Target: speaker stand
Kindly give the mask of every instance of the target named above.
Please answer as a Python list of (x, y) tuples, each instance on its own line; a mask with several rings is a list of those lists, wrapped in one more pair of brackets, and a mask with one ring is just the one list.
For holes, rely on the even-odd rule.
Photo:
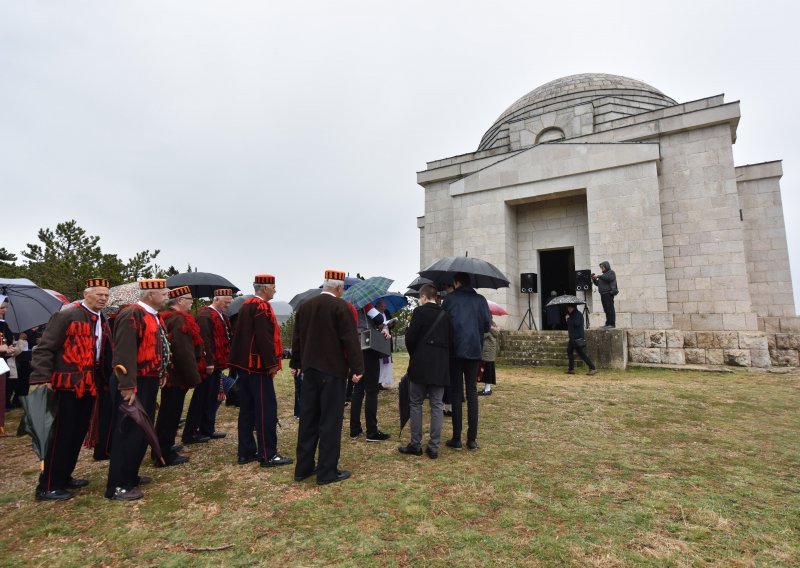
[(535, 318), (533, 317), (531, 305), (531, 297), (532, 293), (528, 292), (528, 308), (521, 321), (518, 328), (518, 332), (526, 323), (530, 331), (536, 329), (538, 332), (538, 328), (536, 325)]
[(587, 297), (586, 299), (587, 293), (584, 289), (584, 307), (582, 313), (584, 317), (585, 323), (585, 328), (588, 329), (590, 328), (590, 311), (588, 307), (588, 303), (586, 303)]

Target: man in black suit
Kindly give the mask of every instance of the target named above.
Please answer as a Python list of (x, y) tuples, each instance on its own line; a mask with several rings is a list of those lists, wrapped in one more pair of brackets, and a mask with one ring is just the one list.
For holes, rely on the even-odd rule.
[[(347, 377), (350, 373), (354, 383), (358, 383), (364, 375), (364, 363), (356, 329), (357, 315), (352, 306), (340, 299), (344, 289), (345, 272), (327, 270), (322, 293), (304, 303), (296, 314), (290, 365), (293, 376), (303, 372), (303, 386), (301, 392), (300, 418), (296, 456), (295, 481), (302, 481), (315, 474), (319, 485), (342, 481), (350, 477), (350, 472), (338, 469)], [(314, 460), (318, 445), (319, 454), (316, 466)]]

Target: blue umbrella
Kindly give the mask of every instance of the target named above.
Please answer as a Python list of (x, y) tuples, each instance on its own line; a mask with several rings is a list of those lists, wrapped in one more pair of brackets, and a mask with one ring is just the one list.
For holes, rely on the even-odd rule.
[(393, 280), (383, 277), (372, 277), (354, 285), (343, 294), (341, 298), (351, 303), (358, 309), (366, 305), (387, 294), (389, 286), (393, 283)]
[(384, 301), (386, 304), (386, 309), (392, 314), (407, 306), (408, 302), (407, 298), (398, 292), (392, 292), (379, 298), (373, 302), (376, 306), (380, 301)]

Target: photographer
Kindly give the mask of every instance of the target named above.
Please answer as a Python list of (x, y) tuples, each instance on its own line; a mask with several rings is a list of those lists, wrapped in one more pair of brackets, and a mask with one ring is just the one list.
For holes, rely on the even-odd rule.
[(569, 340), (567, 348), (568, 362), (568, 369), (567, 374), (575, 374), (574, 367), (574, 352), (576, 351), (582, 360), (588, 365), (589, 369), (588, 375), (593, 375), (597, 373), (596, 368), (591, 360), (585, 352), (586, 342), (584, 331), (584, 321), (583, 316), (579, 310), (577, 310), (575, 304), (567, 304), (567, 327)]
[(612, 270), (608, 261), (604, 261), (599, 264), (602, 273), (599, 276), (592, 272), (591, 277), (593, 284), (597, 287), (601, 297), (602, 304), (606, 317), (606, 324), (599, 329), (611, 329), (615, 328), (615, 313), (614, 298), (619, 292), (617, 285), (615, 272)]

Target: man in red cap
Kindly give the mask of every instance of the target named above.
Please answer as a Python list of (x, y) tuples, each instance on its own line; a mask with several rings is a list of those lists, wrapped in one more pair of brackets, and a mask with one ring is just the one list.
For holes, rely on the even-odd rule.
[(139, 469), (148, 444), (141, 429), (132, 419), (124, 419), (119, 407), (123, 403), (131, 405), (138, 399), (152, 423), (154, 419), (158, 389), (165, 384), (170, 355), (168, 340), (157, 312), (169, 298), (165, 279), (139, 280), (140, 301), (123, 308), (116, 318), (113, 341), (114, 349), (113, 370), (110, 386), (113, 414), (112, 421), (113, 429), (107, 486), (105, 497), (113, 500), (130, 501), (144, 497), (138, 486), (151, 482), (150, 478), (139, 475)]
[(199, 309), (196, 318), (205, 347), (206, 357), (206, 368), (202, 374), (203, 380), (195, 389), (190, 403), (182, 438), (183, 443), (196, 443), (225, 437), (226, 433), (216, 431), (216, 415), (220, 400), (224, 398), (222, 379), (222, 372), (228, 365), (230, 352), (231, 332), (230, 321), (226, 315), (233, 298), (233, 289), (216, 289), (211, 305)]
[[(230, 366), (238, 369), (238, 380), (240, 387), (240, 410), (238, 422), (238, 463), (242, 465), (258, 459), (262, 467), (274, 467), (291, 464), (293, 460), (280, 454), (277, 448), (277, 401), (274, 385), (274, 377), (281, 368), (282, 346), (279, 327), (275, 315), (269, 302), (275, 295), (275, 277), (267, 273), (255, 276), (254, 287), (255, 297), (245, 300), (239, 312), (231, 346)], [(255, 429), (256, 439), (252, 436)]]
[(158, 417), (155, 427), (164, 462), (155, 462), (156, 466), (173, 466), (188, 462), (189, 458), (180, 454), (172, 449), (174, 445), (187, 391), (201, 383), (201, 374), (206, 371), (205, 351), (198, 324), (190, 311), (193, 300), (190, 288), (186, 285), (169, 290), (168, 309), (160, 313), (170, 343), (172, 364), (167, 373), (166, 383), (161, 389), (161, 396)]
[(33, 355), (33, 380), (46, 381), (56, 393), (58, 407), (51, 440), (36, 490), (37, 500), (64, 500), (73, 497), (69, 490), (87, 486), (89, 481), (72, 477), (83, 441), (87, 433), (95, 397), (105, 374), (102, 369), (103, 363), (110, 363), (110, 334), (106, 320), (101, 311), (106, 305), (109, 295), (109, 281), (94, 277), (86, 282), (83, 301), (53, 315)]

